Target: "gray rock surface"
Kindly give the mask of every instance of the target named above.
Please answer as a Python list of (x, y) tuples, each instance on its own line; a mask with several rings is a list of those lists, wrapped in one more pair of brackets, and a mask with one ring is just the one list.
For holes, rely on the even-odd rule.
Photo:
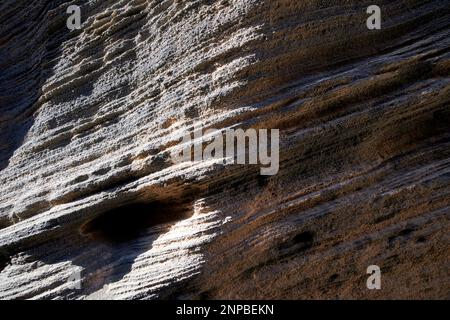
[[(3, 0), (0, 4), (0, 260), (0, 299), (50, 299), (259, 298), (449, 298), (450, 103), (449, 5), (447, 1), (377, 1), (383, 12), (382, 30), (368, 30), (366, 24), (368, 1), (221, 0), (49, 1)], [(179, 138), (198, 120), (210, 128), (280, 128), (280, 171), (276, 176), (261, 177), (258, 166), (214, 164), (207, 162), (174, 164), (169, 153), (179, 146)], [(365, 285), (367, 266), (375, 264), (382, 268), (382, 290), (368, 291)], [(66, 28), (66, 8), (71, 4), (81, 5), (82, 29), (71, 31)], [(80, 274), (80, 288), (68, 280)]]

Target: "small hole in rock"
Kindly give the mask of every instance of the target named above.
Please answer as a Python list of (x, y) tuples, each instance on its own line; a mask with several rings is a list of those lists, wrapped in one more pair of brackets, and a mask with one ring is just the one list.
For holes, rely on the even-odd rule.
[(314, 235), (313, 232), (307, 231), (300, 233), (296, 235), (287, 242), (283, 244), (279, 247), (281, 250), (284, 250), (289, 249), (287, 250), (303, 251), (308, 249), (312, 247)]
[(331, 283), (335, 282), (338, 278), (338, 274), (334, 274), (330, 276), (328, 280), (329, 283)]
[(426, 242), (426, 238), (422, 236), (418, 238), (417, 238), (416, 242), (418, 243), (422, 243)]
[(409, 235), (416, 230), (412, 228), (408, 228), (401, 230), (398, 234), (398, 236), (405, 237)]
[(303, 244), (308, 246), (312, 246), (311, 245), (313, 241), (313, 233), (309, 231), (306, 231), (296, 235), (293, 239), (294, 243), (297, 244)]
[(174, 223), (193, 216), (192, 204), (171, 204), (159, 202), (154, 202), (150, 203), (135, 203), (118, 207), (102, 214), (102, 215), (92, 220), (81, 227), (81, 234), (89, 236), (93, 239), (113, 243), (125, 242), (136, 238), (150, 228), (160, 225)]

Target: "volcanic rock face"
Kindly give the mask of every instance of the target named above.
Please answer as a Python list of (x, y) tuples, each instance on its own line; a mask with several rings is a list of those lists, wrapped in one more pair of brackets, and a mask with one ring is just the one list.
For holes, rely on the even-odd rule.
[[(221, 0), (101, 0), (68, 1), (59, 0), (1, 0), (0, 13), (0, 299), (136, 299), (169, 298), (205, 299), (224, 298), (303, 298), (449, 298), (450, 128), (450, 18), (448, 1), (383, 0), (376, 3), (382, 10), (382, 30), (368, 30), (366, 9), (373, 1)], [(205, 128), (257, 128), (280, 129), (280, 170), (275, 176), (262, 176), (257, 165), (212, 164), (208, 161), (178, 164), (171, 161), (170, 153), (179, 146), (180, 137), (200, 120)], [(80, 5), (82, 16), (82, 29), (70, 31), (66, 26), (68, 5)], [(382, 290), (367, 290), (367, 269), (371, 264), (381, 267)]]

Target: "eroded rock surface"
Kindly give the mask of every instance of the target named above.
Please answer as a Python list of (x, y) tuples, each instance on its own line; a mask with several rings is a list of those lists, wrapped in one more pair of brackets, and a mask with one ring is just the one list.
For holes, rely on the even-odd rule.
[[(0, 278), (0, 299), (38, 299), (265, 298), (449, 298), (450, 102), (450, 18), (448, 1), (378, 0), (383, 16), (381, 31), (366, 29), (367, 8), (373, 1), (209, 0), (34, 1), (4, 0), (0, 4)], [(280, 128), (280, 169), (278, 175), (262, 177), (257, 166), (212, 164), (208, 162), (174, 164), (169, 156), (180, 136), (198, 120), (211, 128)], [(66, 8), (71, 4), (81, 5), (82, 29), (71, 31), (66, 28)], [(366, 287), (368, 265), (379, 265), (382, 271), (382, 290), (369, 291)], [(79, 273), (80, 288), (69, 280)]]

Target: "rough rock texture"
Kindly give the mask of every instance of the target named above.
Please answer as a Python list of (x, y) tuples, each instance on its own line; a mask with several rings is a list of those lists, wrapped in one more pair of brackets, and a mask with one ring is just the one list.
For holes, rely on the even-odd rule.
[[(64, 1), (60, 0), (1, 0), (0, 9), (0, 298), (6, 299), (129, 299), (172, 298), (206, 299), (221, 298), (450, 298), (449, 256), (450, 170), (450, 21), (448, 0), (377, 0), (382, 10), (382, 30), (372, 32), (366, 28), (367, 8), (374, 1), (344, 0), (119, 0)], [(207, 162), (176, 165), (168, 157), (181, 135), (199, 119), (211, 128), (280, 128), (280, 171), (276, 176), (260, 177), (258, 166), (229, 165)], [(68, 31), (66, 8), (71, 4), (82, 6), (82, 30)], [(368, 291), (366, 268), (374, 263), (382, 269), (382, 290)], [(77, 272), (81, 273), (80, 290), (70, 280)]]

